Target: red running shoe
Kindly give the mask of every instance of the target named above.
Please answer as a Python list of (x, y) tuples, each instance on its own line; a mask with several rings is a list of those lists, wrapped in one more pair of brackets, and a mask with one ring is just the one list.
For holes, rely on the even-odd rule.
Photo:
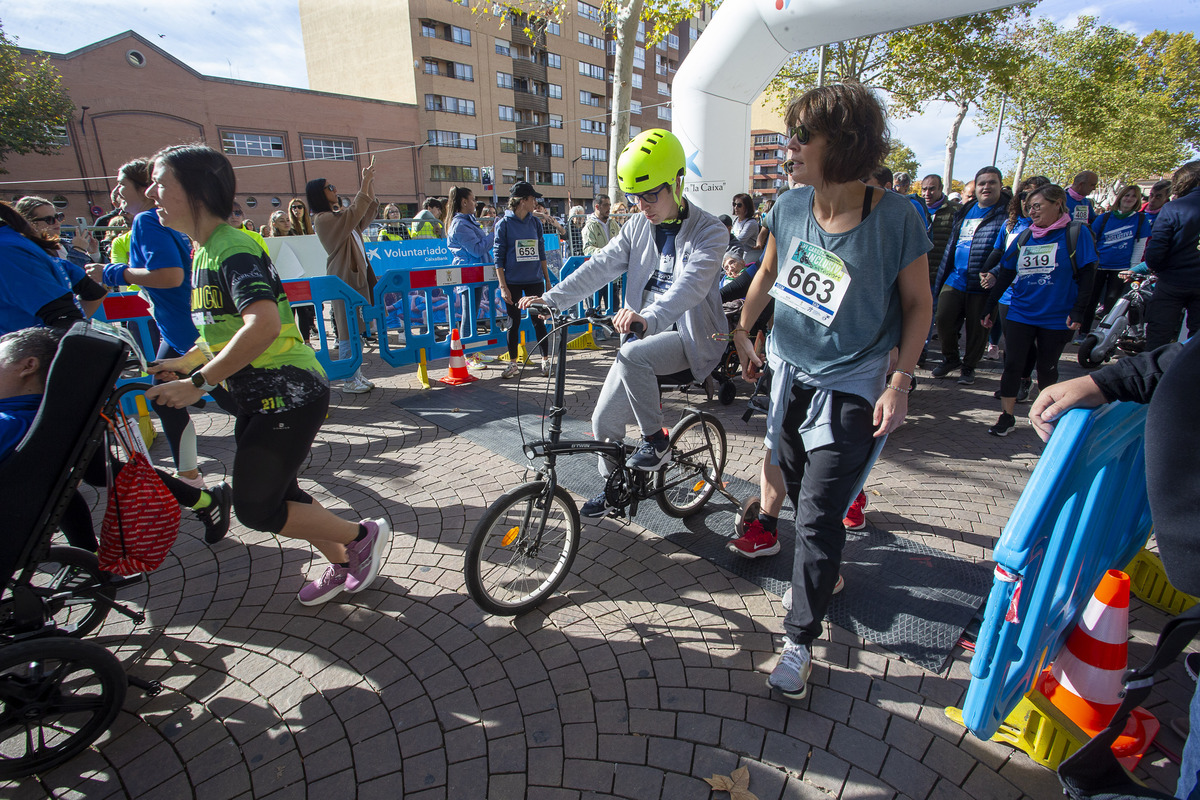
[(767, 531), (757, 518), (745, 525), (743, 536), (728, 542), (727, 549), (736, 554), (750, 559), (774, 555), (780, 552), (780, 546), (777, 535)]
[(844, 526), (846, 530), (853, 531), (861, 530), (866, 527), (865, 514), (865, 510), (867, 503), (867, 499), (864, 492), (860, 492), (858, 496), (847, 512), (846, 516), (843, 521)]

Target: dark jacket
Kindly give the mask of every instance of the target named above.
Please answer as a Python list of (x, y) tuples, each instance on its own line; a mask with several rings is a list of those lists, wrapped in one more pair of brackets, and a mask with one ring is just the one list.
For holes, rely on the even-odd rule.
[(1091, 377), (1109, 400), (1123, 400), (1150, 404), (1145, 429), (1145, 476), (1157, 544), (1171, 584), (1182, 592), (1200, 595), (1200, 530), (1195, 521), (1195, 511), (1200, 505), (1200, 469), (1194, 456), (1200, 449), (1200, 426), (1194, 425), (1195, 387), (1200, 384), (1200, 337), (1194, 337), (1187, 344), (1171, 343), (1153, 351), (1122, 359), (1093, 373)]
[(1200, 250), (1196, 249), (1200, 237), (1200, 188), (1196, 188), (1163, 206), (1154, 222), (1153, 232), (1144, 254), (1146, 264), (1162, 284), (1180, 288), (1200, 288)]
[(932, 214), (928, 230), (928, 234), (933, 246), (928, 255), (931, 287), (935, 285), (939, 268), (944, 251), (953, 231), (955, 218), (962, 208), (959, 203), (946, 198), (937, 211)]
[[(1012, 194), (1006, 189), (1001, 192), (999, 199), (982, 219), (974, 234), (970, 250), (966, 283), (968, 294), (985, 294), (989, 292), (980, 285), (979, 275), (985, 260), (990, 253), (1000, 229), (1007, 220), (1007, 210)], [(954, 270), (954, 254), (958, 243), (961, 230), (961, 223), (978, 202), (973, 200), (956, 213), (951, 224), (951, 234), (946, 243), (939, 266), (934, 285), (934, 297), (938, 295)]]

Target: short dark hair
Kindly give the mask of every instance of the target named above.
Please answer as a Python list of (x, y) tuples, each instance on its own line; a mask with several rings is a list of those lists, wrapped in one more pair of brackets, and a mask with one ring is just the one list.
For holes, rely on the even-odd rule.
[(1200, 182), (1200, 160), (1187, 162), (1174, 173), (1171, 183), (1171, 192), (1175, 197), (1180, 197), (1194, 189)]
[(880, 165), (871, 173), (871, 177), (882, 186), (893, 183), (893, 171), (885, 165)]
[(231, 163), (224, 154), (204, 144), (184, 144), (167, 147), (155, 154), (151, 161), (169, 169), (186, 195), (194, 217), (198, 219), (202, 209), (220, 220), (225, 220), (231, 215), (236, 191), (236, 179)]
[(309, 208), (314, 216), (319, 213), (332, 211), (331, 205), (325, 196), (324, 192), (327, 180), (323, 178), (316, 178), (307, 182), (305, 191)]
[(749, 217), (753, 216), (756, 208), (756, 205), (752, 197), (746, 193), (738, 193), (733, 196), (732, 200), (734, 204), (743, 204), (743, 208), (746, 210), (748, 218)]
[(10, 332), (0, 336), (0, 344), (10, 344), (9, 360), (13, 361), (33, 357), (38, 359), (38, 370), (36, 374), (40, 383), (44, 386), (53, 360), (65, 331), (66, 330), (46, 327), (32, 327)]
[(994, 166), (985, 166), (978, 170), (974, 177), (974, 181), (978, 181), (979, 177), (985, 174), (993, 174), (997, 176), (997, 181), (1003, 183), (1003, 175), (1000, 169)]
[(871, 90), (859, 82), (848, 81), (811, 89), (790, 103), (784, 115), (788, 127), (801, 123), (810, 131), (825, 135), (829, 141), (822, 164), (823, 178), (829, 183), (844, 183), (865, 179), (881, 164), (891, 149), (890, 136), (883, 107)]
[(130, 161), (120, 167), (118, 171), (118, 180), (129, 180), (140, 188), (144, 189), (149, 187), (152, 181), (151, 175), (152, 165), (150, 161), (144, 158), (139, 158)]
[(1148, 191), (1153, 192), (1170, 189), (1172, 181), (1169, 179), (1162, 179), (1155, 182)]
[(927, 175), (922, 179), (922, 183), (926, 180), (932, 178), (936, 180), (939, 188), (944, 188), (944, 183), (942, 177), (938, 174), (932, 173)]
[(436, 209), (440, 212), (444, 210), (444, 204), (438, 197), (427, 197), (423, 203), (423, 209)]

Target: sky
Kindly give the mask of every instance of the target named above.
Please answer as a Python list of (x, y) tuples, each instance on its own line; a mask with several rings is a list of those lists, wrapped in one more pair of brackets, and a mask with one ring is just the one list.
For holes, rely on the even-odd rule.
[[(21, 46), (63, 53), (132, 29), (203, 74), (307, 88), (307, 74), (296, 0), (264, 0), (248, 5), (242, 0), (162, 0), (116, 4), (63, 0), (57, 3), (8, 3), (0, 15), (4, 31)], [(1170, 3), (1144, 3), (1127, 0), (1099, 0), (1090, 3), (1077, 0), (1043, 0), (1032, 13), (1069, 26), (1081, 15), (1097, 16), (1103, 23), (1140, 35), (1156, 30), (1200, 32), (1200, 0), (1176, 0)], [(914, 150), (921, 165), (921, 174), (943, 171), (946, 136), (953, 118), (951, 109), (934, 105), (917, 117), (892, 121), (893, 134)], [(964, 122), (959, 134), (955, 178), (970, 178), (978, 168), (991, 163), (996, 132), (980, 133), (972, 114)], [(998, 160), (1001, 166), (1015, 164), (1015, 157), (1002, 141)]]

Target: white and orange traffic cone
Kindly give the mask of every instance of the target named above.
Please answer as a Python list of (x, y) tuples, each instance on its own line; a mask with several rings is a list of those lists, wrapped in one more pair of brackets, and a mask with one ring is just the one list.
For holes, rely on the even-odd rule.
[(449, 369), (449, 373), (439, 381), (449, 385), (460, 385), (478, 380), (478, 377), (470, 374), (467, 365), (458, 329), (454, 328), (451, 333), (451, 341)]
[[(1128, 575), (1117, 570), (1109, 570), (1105, 574), (1076, 627), (1049, 669), (1043, 670), (1036, 684), (1038, 690), (1085, 732), (1093, 737), (1108, 725), (1119, 706), (1127, 657), (1130, 581)], [(1159, 722), (1151, 713), (1139, 707), (1131, 715), (1122, 734), (1112, 745), (1113, 753), (1127, 769), (1133, 770), (1159, 730)]]

